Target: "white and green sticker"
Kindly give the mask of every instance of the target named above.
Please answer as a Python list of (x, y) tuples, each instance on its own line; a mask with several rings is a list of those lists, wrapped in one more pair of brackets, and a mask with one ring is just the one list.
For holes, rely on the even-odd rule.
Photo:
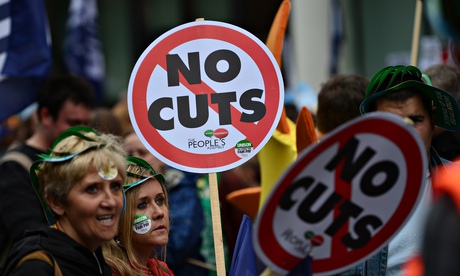
[(242, 158), (250, 156), (254, 148), (252, 143), (250, 141), (246, 140), (242, 140), (238, 142), (235, 147), (235, 151), (236, 155)]
[(103, 179), (108, 180), (113, 180), (118, 174), (118, 169), (116, 165), (111, 161), (110, 162), (105, 168), (99, 168), (98, 173)]
[(133, 229), (136, 233), (140, 234), (144, 234), (148, 232), (151, 228), (151, 222), (150, 218), (146, 215), (142, 214), (138, 214), (134, 217), (133, 224)]

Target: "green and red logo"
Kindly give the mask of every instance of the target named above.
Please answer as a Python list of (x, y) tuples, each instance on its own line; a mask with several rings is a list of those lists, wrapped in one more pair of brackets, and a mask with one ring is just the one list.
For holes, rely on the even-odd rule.
[(217, 129), (215, 131), (211, 130), (210, 129), (205, 131), (204, 135), (209, 138), (212, 138), (213, 136), (219, 139), (222, 139), (228, 136), (229, 132), (225, 129), (224, 128), (221, 128)]

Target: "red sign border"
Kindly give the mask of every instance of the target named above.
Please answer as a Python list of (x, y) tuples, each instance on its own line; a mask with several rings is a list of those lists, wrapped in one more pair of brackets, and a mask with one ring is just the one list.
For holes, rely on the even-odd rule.
[[(333, 264), (325, 260), (312, 260), (313, 273), (333, 273), (364, 259), (383, 247), (403, 224), (407, 216), (413, 212), (413, 207), (419, 199), (424, 182), (425, 171), (427, 164), (426, 157), (419, 153), (424, 147), (420, 139), (414, 139), (418, 134), (411, 130), (412, 136), (407, 130), (409, 129), (401, 119), (395, 115), (386, 113), (377, 112), (352, 121), (333, 132), (317, 145), (303, 152), (298, 158), (286, 171), (272, 190), (258, 216), (253, 237), (254, 248), (261, 258), (266, 260), (276, 266), (273, 270), (280, 273), (284, 273), (294, 268), (301, 259), (284, 250), (276, 241), (272, 228), (273, 219), (277, 204), (270, 204), (270, 202), (279, 202), (282, 195), (301, 171), (317, 156), (332, 145), (345, 141), (358, 134), (371, 133), (381, 135), (392, 141), (405, 152), (409, 152), (410, 160), (406, 159), (407, 169), (407, 175), (419, 175), (420, 177), (407, 184), (403, 196), (397, 210), (399, 216), (393, 216), (373, 238), (365, 248), (355, 250), (350, 254), (335, 260)], [(270, 259), (265, 253), (273, 253)], [(358, 133), (354, 130), (363, 129)], [(386, 237), (386, 233), (392, 233)]]
[[(256, 154), (268, 141), (275, 129), (280, 117), (284, 102), (284, 86), (280, 70), (269, 49), (254, 36), (243, 29), (226, 23), (211, 21), (198, 21), (181, 25), (170, 30), (154, 41), (142, 54), (133, 70), (130, 81), (128, 93), (128, 105), (132, 107), (130, 115), (136, 133), (148, 143), (147, 147), (154, 151), (156, 156), (163, 161), (176, 167), (196, 172), (215, 172), (230, 169), (243, 163)], [(171, 44), (177, 46), (195, 39), (202, 39), (205, 38), (218, 39), (232, 44), (246, 52), (254, 61), (260, 70), (264, 80), (266, 113), (265, 117), (249, 128), (247, 124), (239, 126), (243, 129), (251, 129), (251, 133), (256, 137), (246, 137), (254, 146), (253, 151), (245, 160), (236, 155), (234, 147), (219, 153), (205, 153), (199, 154), (187, 152), (172, 146), (169, 142), (161, 136), (159, 132), (148, 123), (148, 110), (145, 106), (148, 82), (151, 74), (157, 65), (165, 67), (166, 61), (161, 59), (172, 49)], [(212, 93), (212, 89), (204, 86), (205, 91)], [(233, 120), (233, 125), (240, 123)], [(140, 121), (136, 118), (146, 118)], [(265, 136), (259, 135), (266, 132)]]

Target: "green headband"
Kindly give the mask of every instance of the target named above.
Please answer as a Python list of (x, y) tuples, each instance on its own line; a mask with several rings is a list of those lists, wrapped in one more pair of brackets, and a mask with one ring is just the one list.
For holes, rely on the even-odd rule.
[(129, 171), (127, 171), (127, 175), (132, 176), (139, 178), (140, 178), (140, 180), (133, 183), (129, 183), (122, 186), (125, 192), (134, 187), (141, 184), (142, 183), (153, 177), (157, 179), (162, 185), (165, 185), (165, 180), (164, 176), (160, 173), (157, 173), (149, 163), (142, 159), (137, 157), (132, 156), (128, 156), (126, 160), (129, 165), (135, 165), (148, 170), (153, 175), (147, 177), (142, 175), (137, 174)]
[(84, 140), (92, 142), (96, 142), (96, 141), (84, 135), (83, 133), (92, 133), (96, 134), (97, 137), (101, 134), (92, 128), (85, 126), (75, 126), (69, 128), (63, 132), (57, 137), (52, 146), (49, 150), (48, 148), (48, 153), (50, 153), (54, 150), (55, 146), (63, 140), (71, 136), (76, 136)]
[(49, 224), (51, 225), (55, 223), (57, 219), (56, 215), (54, 213), (49, 206), (43, 196), (40, 192), (38, 181), (38, 177), (36, 172), (40, 169), (40, 165), (44, 162), (58, 163), (59, 162), (65, 162), (70, 160), (76, 156), (93, 150), (102, 147), (106, 144), (99, 144), (91, 146), (80, 152), (74, 153), (69, 153), (64, 156), (51, 156), (56, 145), (65, 139), (71, 136), (76, 136), (84, 140), (92, 142), (98, 142), (84, 135), (84, 133), (94, 133), (99, 136), (100, 134), (92, 128), (84, 126), (76, 126), (70, 128), (66, 130), (56, 139), (51, 148), (47, 150), (47, 154), (38, 154), (39, 159), (33, 163), (30, 169), (29, 174), (34, 188), (40, 200), (44, 210), (47, 219)]

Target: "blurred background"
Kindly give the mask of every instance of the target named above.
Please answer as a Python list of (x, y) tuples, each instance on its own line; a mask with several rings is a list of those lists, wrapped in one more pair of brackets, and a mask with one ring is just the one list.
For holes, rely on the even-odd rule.
[[(282, 69), (286, 92), (286, 102), (301, 108), (304, 104), (314, 113), (316, 109), (316, 94), (324, 82), (334, 74), (347, 73), (361, 74), (369, 77), (385, 65), (410, 64), (417, 5), (422, 8), (418, 28), (417, 66), (423, 69), (438, 63), (456, 63), (458, 52), (454, 46), (460, 23), (460, 0), (427, 0), (423, 1), (409, 0), (368, 1), (362, 0), (291, 0), (292, 7), (283, 49)], [(45, 0), (0, 0), (0, 97), (4, 98), (6, 89), (2, 88), (2, 77), (15, 77), (2, 68), (2, 25), (3, 7), (23, 2), (25, 7), (42, 5), (43, 11), (34, 7), (28, 17), (41, 16), (49, 23), (49, 46), (51, 50), (51, 64), (48, 72), (55, 73), (70, 72), (88, 77), (96, 87), (98, 105), (111, 107), (125, 96), (131, 72), (137, 60), (150, 43), (163, 33), (179, 25), (193, 21), (198, 18), (229, 23), (247, 30), (265, 42), (273, 20), (282, 0)], [(0, 113), (12, 104), (0, 104)], [(0, 117), (0, 125), (6, 117)]]
[[(409, 64), (417, 0), (388, 0), (384, 1), (346, 0), (292, 0), (291, 14), (285, 41), (282, 66), (287, 92), (287, 101), (308, 101), (309, 93), (318, 91), (320, 87), (332, 74), (343, 73), (357, 73), (371, 76), (379, 69), (388, 64)], [(273, 19), (282, 1), (278, 0), (100, 0), (85, 1), (81, 0), (46, 0), (46, 9), (48, 14), (52, 37), (53, 71), (65, 70), (63, 59), (65, 55), (63, 45), (68, 33), (69, 8), (72, 1), (81, 2), (95, 2), (98, 15), (97, 21), (105, 70), (104, 81), (103, 104), (109, 106), (115, 103), (127, 88), (132, 68), (143, 51), (159, 36), (170, 29), (198, 18), (229, 23), (247, 30), (265, 42)], [(434, 30), (429, 20), (426, 0), (420, 26), (420, 42), (418, 62), (419, 67), (426, 67), (432, 64), (445, 62), (448, 57), (449, 39)]]

